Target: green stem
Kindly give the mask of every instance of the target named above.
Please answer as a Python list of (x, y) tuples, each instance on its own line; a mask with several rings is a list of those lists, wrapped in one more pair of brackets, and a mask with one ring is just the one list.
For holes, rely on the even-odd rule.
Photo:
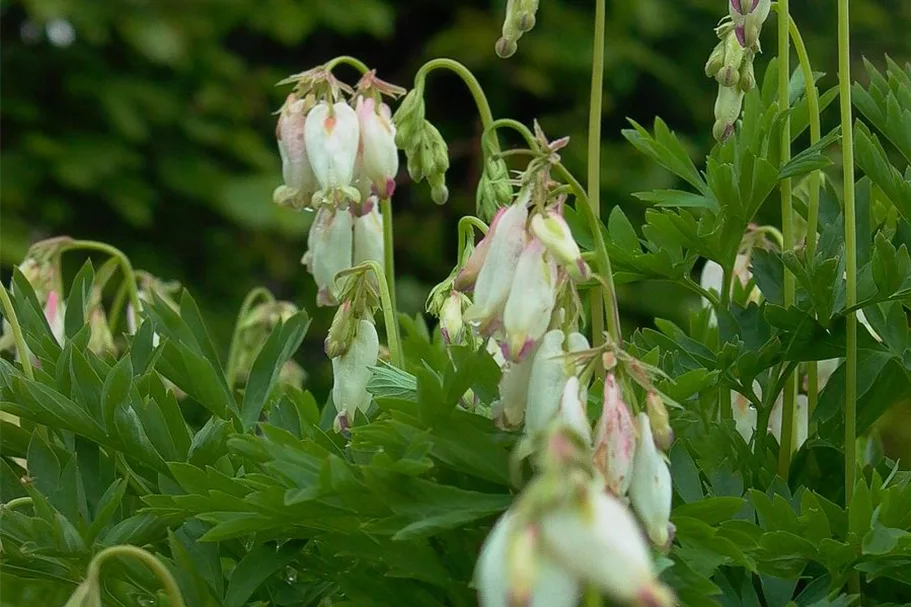
[[(811, 145), (815, 144), (821, 139), (821, 120), (818, 93), (814, 80), (812, 68), (806, 48), (797, 24), (791, 16), (789, 20), (789, 31), (800, 65), (804, 81), (808, 108), (810, 140)], [(807, 259), (812, 262), (816, 255), (817, 237), (819, 216), (820, 184), (821, 174), (819, 170), (815, 170), (810, 173), (808, 180), (808, 205), (806, 251)], [(808, 415), (811, 417), (818, 401), (818, 365), (816, 361), (809, 361), (808, 366)]]
[(389, 289), (383, 269), (376, 261), (369, 260), (363, 262), (358, 265), (340, 272), (335, 277), (336, 282), (345, 276), (370, 270), (375, 276), (380, 292), (380, 301), (383, 312), (386, 329), (388, 344), (393, 365), (399, 368), (404, 368), (404, 358), (400, 343), (399, 326), (395, 314)]
[[(789, 28), (791, 20), (789, 8), (789, 0), (778, 0), (778, 102), (780, 111), (785, 111), (789, 108), (790, 48)], [(796, 391), (796, 377), (792, 372), (786, 379), (784, 387), (781, 434), (781, 447), (779, 453), (778, 473), (787, 482), (793, 446)], [(783, 179), (781, 183), (781, 202), (783, 249), (788, 251), (794, 249), (794, 239), (792, 197), (792, 185), (790, 179)], [(791, 159), (790, 119), (786, 115), (783, 122), (781, 137), (781, 159), (782, 165)], [(793, 305), (795, 298), (795, 276), (786, 269), (784, 276), (783, 298), (785, 307)]]
[(258, 299), (263, 298), (270, 302), (274, 301), (274, 297), (270, 291), (264, 287), (255, 287), (246, 296), (241, 305), (235, 324), (229, 348), (229, 354), (226, 366), (226, 380), (229, 390), (233, 390), (236, 380), (238, 370), (237, 367), (240, 349), (240, 337), (243, 323), (249, 313), (251, 308), (255, 305)]
[(21, 497), (19, 498), (15, 498), (3, 504), (0, 504), (0, 515), (7, 511), (11, 511), (16, 509), (20, 507), (28, 506), (32, 505), (32, 497)]
[[(854, 179), (854, 158), (851, 95), (850, 48), (849, 0), (838, 0), (838, 70), (843, 159), (843, 192), (845, 216), (846, 276), (846, 307), (850, 308), (857, 303), (857, 278), (856, 239), (855, 227), (856, 221)], [(857, 326), (856, 313), (851, 311), (847, 316), (845, 411), (845, 474), (846, 506), (851, 503), (855, 481), (856, 451), (857, 346)]]
[(130, 545), (119, 545), (104, 549), (94, 556), (90, 564), (87, 575), (89, 579), (99, 580), (101, 567), (107, 559), (114, 557), (131, 557), (142, 562), (158, 577), (162, 584), (168, 597), (171, 607), (185, 607), (181, 592), (174, 578), (164, 564), (152, 554), (138, 547)]
[(394, 319), (398, 318), (394, 261), (394, 240), (393, 217), (391, 201), (388, 197), (380, 201), (383, 229), (384, 270), (390, 298)]
[(492, 122), (486, 129), (483, 137), (490, 137), (492, 132), (501, 128), (508, 128), (513, 130), (522, 136), (531, 150), (539, 151), (539, 146), (534, 136), (529, 128), (522, 123), (514, 119), (506, 118), (501, 118)]
[(34, 379), (34, 375), (29, 357), (29, 352), (14, 308), (4, 284), (0, 283), (0, 305), (2, 305), (4, 315), (11, 327), (18, 356), (24, 375), (29, 379)]
[[(726, 310), (730, 307), (731, 288), (733, 277), (732, 265), (723, 266), (723, 273), (719, 306), (722, 310)], [(731, 404), (731, 394), (730, 389), (726, 384), (722, 383), (719, 388), (719, 415), (721, 420), (728, 420), (733, 419), (733, 412)], [(719, 328), (718, 337), (718, 351), (721, 351), (722, 344)]]
[(140, 311), (141, 307), (135, 271), (126, 255), (118, 249), (110, 245), (96, 241), (84, 240), (73, 240), (61, 246), (59, 253), (61, 256), (65, 251), (72, 250), (92, 250), (104, 253), (117, 259), (122, 270), (124, 281), (127, 286), (130, 301), (136, 313)]
[[(605, 42), (605, 0), (596, 0), (595, 11), (595, 22), (592, 58), (591, 84), (589, 109), (587, 165), (588, 201), (594, 218), (592, 230), (594, 234), (600, 231), (600, 167), (602, 100)], [(600, 287), (594, 287), (590, 294), (590, 304), (592, 321), (593, 345), (595, 349), (604, 343), (604, 294)], [(616, 325), (610, 333), (614, 342), (619, 344), (619, 336)]]
[(603, 607), (603, 599), (601, 594), (597, 587), (589, 586), (585, 591), (583, 607)]
[(324, 66), (327, 71), (332, 71), (336, 66), (343, 64), (349, 65), (357, 70), (362, 74), (366, 74), (369, 70), (368, 66), (360, 60), (354, 57), (345, 55), (337, 57), (331, 60)]
[[(438, 69), (447, 69), (455, 73), (462, 79), (469, 89), (477, 106), (481, 119), (482, 127), (485, 132), (490, 128), (494, 121), (491, 109), (486, 96), (480, 84), (470, 70), (462, 64), (449, 58), (437, 58), (426, 63), (420, 68), (415, 76), (415, 86), (423, 86), (423, 82), (431, 71)], [(491, 142), (491, 151), (499, 154), (500, 148), (495, 136)]]
[[(127, 297), (128, 289), (128, 284), (124, 281), (117, 290), (109, 312), (109, 326), (112, 334), (115, 332), (118, 325), (119, 316)], [(135, 310), (132, 314), (138, 314), (139, 310)]]
[(469, 241), (473, 242), (475, 228), (479, 230), (482, 234), (487, 234), (489, 227), (482, 221), (476, 217), (472, 216), (463, 216), (458, 223), (458, 266), (462, 267), (466, 261), (467, 245)]

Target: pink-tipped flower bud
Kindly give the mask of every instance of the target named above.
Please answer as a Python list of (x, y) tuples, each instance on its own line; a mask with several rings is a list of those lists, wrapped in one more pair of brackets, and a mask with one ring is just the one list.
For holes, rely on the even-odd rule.
[(484, 264), (498, 225), (500, 220), (506, 212), (507, 207), (503, 207), (498, 210), (491, 223), (487, 233), (473, 249), (464, 265), (459, 272), (454, 281), (454, 286), (458, 291), (469, 292), (473, 290), (480, 271)]
[(664, 457), (658, 450), (655, 444), (648, 416), (644, 411), (637, 416), (639, 436), (634, 459), (632, 482), (629, 489), (629, 494), (632, 505), (646, 529), (649, 538), (655, 546), (664, 546), (668, 539), (668, 524), (671, 510), (672, 490), (670, 470)]
[(556, 300), (557, 270), (553, 259), (548, 255), (541, 241), (535, 238), (528, 243), (521, 254), (517, 263), (503, 314), (503, 320), (506, 336), (507, 357), (513, 360), (521, 360), (529, 352), (531, 347), (543, 336), (549, 325)]
[(528, 524), (522, 529), (513, 513), (507, 512), (496, 523), (485, 541), (475, 566), (474, 583), (477, 588), (480, 607), (513, 607), (517, 605), (524, 607), (576, 607), (581, 594), (581, 586), (576, 578), (557, 565), (549, 555), (538, 547), (537, 530)]
[(353, 219), (348, 209), (334, 209), (328, 206), (322, 206), (318, 212), (310, 231), (309, 265), (318, 288), (317, 304), (321, 306), (337, 305), (338, 289), (334, 279), (338, 272), (350, 268), (352, 263), (353, 233)]
[[(276, 133), (282, 164), (282, 172), (285, 185), (295, 191), (295, 199), (302, 199), (306, 205), (316, 189), (316, 181), (310, 163), (305, 142), (305, 128), (308, 106), (312, 105), (312, 100), (299, 99), (293, 92), (288, 97), (281, 110), (277, 125)], [(287, 193), (281, 200), (288, 199)]]
[(632, 480), (632, 472), (636, 447), (636, 429), (628, 405), (623, 401), (619, 385), (613, 372), (605, 376), (602, 414), (596, 426), (596, 430), (593, 460), (594, 465), (604, 480), (605, 488), (613, 494), (620, 497), (626, 495)]
[(361, 141), (360, 151), (364, 175), (368, 178), (380, 198), (390, 198), (395, 187), (395, 179), (399, 165), (398, 151), (395, 142), (395, 130), (389, 106), (384, 103), (377, 104), (373, 98), (358, 97), (356, 111), (358, 117)]
[(553, 212), (542, 214), (537, 214), (532, 218), (530, 226), (532, 234), (539, 239), (556, 262), (565, 269), (571, 278), (579, 283), (591, 277), (591, 270), (585, 261), (568, 225), (562, 216)]
[(525, 423), (525, 432), (531, 436), (545, 432), (557, 415), (567, 378), (563, 351), (564, 334), (562, 330), (557, 329), (545, 333), (533, 358), (528, 389)]
[(359, 127), (357, 113), (343, 101), (330, 106), (327, 102), (320, 102), (307, 115), (305, 125), (305, 143), (312, 170), (321, 189), (327, 190), (351, 186), (354, 175), (354, 168), (359, 145)]
[(350, 422), (357, 411), (366, 411), (371, 401), (371, 396), (367, 390), (367, 385), (373, 373), (372, 369), (377, 363), (379, 355), (379, 341), (375, 326), (370, 320), (362, 319), (358, 321), (356, 334), (348, 350), (342, 355), (332, 359), (333, 379), (332, 398), (338, 413)]
[(475, 283), (473, 305), (465, 314), (466, 321), (482, 326), (488, 324), (501, 314), (508, 298), (518, 262), (526, 243), (527, 195), (507, 209), (491, 229), (487, 237), (492, 239)]
[(594, 486), (580, 499), (580, 503), (564, 507), (546, 514), (539, 520), (542, 542), (558, 566), (562, 567), (582, 581), (593, 585), (613, 599), (626, 603), (659, 607), (668, 607), (673, 604), (671, 594), (657, 580), (652, 565), (649, 550), (634, 518), (626, 507), (615, 497)]

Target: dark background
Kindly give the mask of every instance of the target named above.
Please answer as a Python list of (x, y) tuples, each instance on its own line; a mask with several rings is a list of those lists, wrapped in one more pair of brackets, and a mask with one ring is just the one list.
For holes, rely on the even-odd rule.
[[(299, 357), (317, 394), (325, 394), (330, 370), (321, 345), (332, 311), (316, 308), (313, 282), (301, 265), (310, 216), (273, 206), (270, 193), (280, 180), (273, 116), (287, 91), (273, 86), (276, 81), (342, 54), (353, 54), (377, 69), (380, 77), (409, 88), (422, 61), (444, 55), (465, 63), (483, 83), (496, 117), (515, 117), (529, 124), (537, 117), (550, 137), (573, 137), (563, 156), (570, 169), (584, 179), (593, 1), (542, 0), (536, 28), (521, 39), (516, 56), (502, 61), (493, 51), (507, 2), (432, 0), (0, 0), (2, 67), (0, 178), (0, 256), (5, 280), (33, 241), (60, 234), (109, 242), (125, 251), (136, 267), (187, 285), (207, 313), (215, 339), (226, 352), (234, 316), (246, 291), (260, 283), (310, 311), (316, 319)], [(668, 173), (644, 160), (619, 136), (628, 116), (648, 126), (660, 114), (700, 159), (710, 147), (716, 84), (704, 76), (703, 65), (716, 40), (712, 28), (728, 9), (726, 0), (616, 0), (608, 3), (602, 170), (604, 211), (620, 203), (634, 219), (643, 211), (630, 192), (675, 185)], [(479, 166), (479, 124), (472, 99), (456, 76), (436, 71), (428, 81), (427, 114), (448, 140), (452, 161), (449, 203), (442, 208), (432, 204), (426, 184), (410, 185), (403, 165), (394, 202), (399, 301), (404, 312), (420, 312), (428, 289), (448, 274), (455, 257), (457, 218), (472, 211)], [(882, 65), (886, 50), (901, 62), (911, 59), (911, 0), (855, 0), (852, 4), (852, 56), (862, 80), (862, 56)], [(835, 85), (836, 9), (834, 0), (791, 2), (816, 70), (825, 72), (823, 90)], [(663, 283), (646, 283), (621, 288), (622, 318), (627, 325), (648, 324), (655, 315), (679, 320), (694, 300)], [(777, 41), (773, 13), (761, 39), (771, 57)], [(336, 73), (353, 83), (358, 75), (343, 66)], [(838, 120), (834, 104), (823, 119), (831, 125)], [(772, 203), (765, 220), (777, 221)], [(760, 77), (767, 58), (756, 60)]]

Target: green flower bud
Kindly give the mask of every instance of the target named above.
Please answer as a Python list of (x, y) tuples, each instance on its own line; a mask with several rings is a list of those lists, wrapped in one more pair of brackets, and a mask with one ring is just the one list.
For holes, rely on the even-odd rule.
[(720, 41), (714, 48), (705, 66), (705, 76), (714, 78), (718, 72), (724, 65), (725, 51), (725, 41)]
[(753, 66), (752, 57), (751, 57), (744, 61), (741, 67), (739, 82), (739, 88), (744, 92), (748, 92), (756, 86), (756, 80)]
[(494, 216), (499, 208), (507, 205), (511, 202), (513, 191), (509, 179), (508, 168), (504, 160), (500, 158), (491, 158), (485, 163), (485, 167), (479, 182), (476, 197), (477, 210), (481, 219), (488, 220)]
[(334, 358), (342, 355), (346, 353), (350, 347), (355, 337), (358, 326), (358, 320), (355, 316), (355, 311), (353, 306), (351, 300), (345, 300), (339, 307), (334, 316), (327, 336), (324, 343), (325, 352), (329, 358)]
[(407, 149), (409, 145), (423, 130), (425, 111), (425, 106), (423, 98), (423, 88), (419, 87), (411, 90), (405, 97), (392, 118), (396, 128), (395, 143), (399, 148)]
[(735, 86), (738, 82), (740, 78), (740, 71), (745, 55), (745, 50), (738, 40), (735, 34), (731, 31), (724, 41), (725, 45), (724, 60), (723, 66), (719, 69), (715, 76), (716, 80), (721, 84), (728, 87)]
[(736, 87), (728, 87), (720, 85), (714, 108), (716, 121), (713, 127), (713, 135), (717, 141), (723, 142), (733, 134), (736, 121), (739, 116), (741, 110), (744, 93)]

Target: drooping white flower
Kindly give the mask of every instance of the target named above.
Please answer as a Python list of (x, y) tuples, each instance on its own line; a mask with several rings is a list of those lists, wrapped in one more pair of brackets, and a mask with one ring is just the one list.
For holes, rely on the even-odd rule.
[(594, 465), (604, 479), (606, 489), (615, 495), (622, 497), (626, 495), (632, 481), (632, 473), (636, 448), (636, 430), (629, 407), (622, 398), (620, 388), (613, 373), (608, 373), (605, 378), (602, 414), (596, 426), (596, 430), (593, 460)]
[(507, 338), (506, 344), (508, 357), (513, 360), (521, 360), (547, 330), (556, 299), (557, 274), (555, 265), (540, 240), (533, 238), (525, 247), (517, 263), (503, 314), (503, 320)]
[(309, 265), (319, 290), (317, 300), (318, 306), (337, 305), (337, 289), (334, 279), (338, 272), (350, 268), (352, 264), (353, 234), (353, 219), (348, 209), (335, 209), (324, 205), (319, 211), (311, 228), (310, 238)]
[(465, 296), (457, 291), (452, 291), (443, 304), (440, 311), (440, 328), (445, 344), (456, 344), (460, 343), (464, 325), (462, 316)]
[[(535, 541), (536, 530), (522, 530), (516, 525), (515, 515), (508, 511), (497, 521), (484, 543), (475, 567), (474, 583), (477, 588), (480, 607), (511, 607), (519, 603), (524, 607), (575, 607), (581, 595), (581, 587), (577, 579), (562, 568), (545, 552), (539, 549)], [(518, 534), (533, 535), (527, 543)]]
[(520, 362), (506, 362), (503, 368), (503, 373), (499, 385), (500, 400), (503, 412), (503, 421), (507, 427), (516, 427), (522, 423), (525, 414), (532, 369), (535, 357), (533, 353)]
[(661, 607), (672, 605), (670, 593), (656, 580), (647, 546), (635, 520), (627, 508), (615, 497), (605, 492), (598, 486), (593, 486), (576, 504), (565, 506), (542, 516), (540, 523), (542, 542), (557, 563), (586, 583), (592, 584), (615, 600), (642, 605)]
[(389, 106), (384, 103), (377, 104), (373, 98), (358, 97), (356, 111), (359, 121), (361, 142), (360, 151), (363, 172), (381, 198), (389, 198), (395, 189), (395, 177), (398, 171), (399, 161), (397, 148), (395, 144), (395, 127), (393, 123)]
[(346, 187), (352, 183), (359, 142), (359, 127), (357, 114), (350, 106), (343, 102), (338, 102), (331, 106), (326, 102), (321, 102), (311, 109), (307, 115), (305, 125), (305, 146), (314, 175), (322, 190)]
[(581, 386), (579, 378), (574, 375), (566, 380), (560, 402), (558, 416), (562, 424), (571, 428), (580, 436), (587, 445), (592, 445), (592, 431), (590, 422), (588, 418), (585, 403), (582, 399), (583, 394), (588, 394), (586, 390)]
[(635, 453), (632, 477), (629, 493), (632, 505), (642, 521), (651, 540), (657, 546), (664, 546), (668, 541), (668, 525), (671, 511), (672, 489), (669, 467), (664, 457), (656, 448), (647, 413), (641, 412), (637, 418), (639, 437)]
[(528, 389), (525, 423), (526, 434), (532, 435), (542, 432), (548, 427), (558, 412), (567, 377), (563, 355), (564, 332), (558, 329), (547, 332), (540, 341), (540, 344), (533, 358)]
[(374, 261), (383, 269), (385, 263), (382, 216), (374, 199), (367, 202), (369, 210), (354, 220), (353, 249), (353, 265), (357, 265), (366, 261)]
[(367, 385), (373, 373), (371, 367), (376, 366), (379, 353), (379, 341), (375, 325), (370, 320), (362, 319), (358, 323), (357, 332), (348, 350), (342, 355), (332, 359), (333, 379), (332, 395), (334, 404), (339, 414), (345, 416), (348, 421), (352, 420), (356, 411), (367, 411), (372, 397), (367, 391)]
[(587, 280), (591, 275), (591, 271), (588, 265), (583, 259), (579, 248), (566, 221), (561, 215), (554, 212), (549, 212), (544, 214), (537, 214), (532, 218), (530, 226), (532, 234), (540, 240), (557, 263), (566, 270), (570, 277), (577, 281)]
[(526, 243), (526, 233), (525, 224), (528, 213), (526, 205), (529, 195), (525, 195), (504, 212), (488, 234), (491, 241), (475, 283), (473, 304), (464, 317), (468, 321), (483, 326), (489, 324), (501, 314), (509, 295), (518, 262)]
[(307, 102), (303, 99), (299, 99), (292, 93), (288, 97), (281, 111), (277, 126), (276, 133), (279, 150), (282, 161), (282, 173), (285, 184), (297, 191), (299, 196), (308, 203), (313, 193), (316, 189), (316, 181), (309, 161), (305, 140), (305, 126), (307, 114)]

